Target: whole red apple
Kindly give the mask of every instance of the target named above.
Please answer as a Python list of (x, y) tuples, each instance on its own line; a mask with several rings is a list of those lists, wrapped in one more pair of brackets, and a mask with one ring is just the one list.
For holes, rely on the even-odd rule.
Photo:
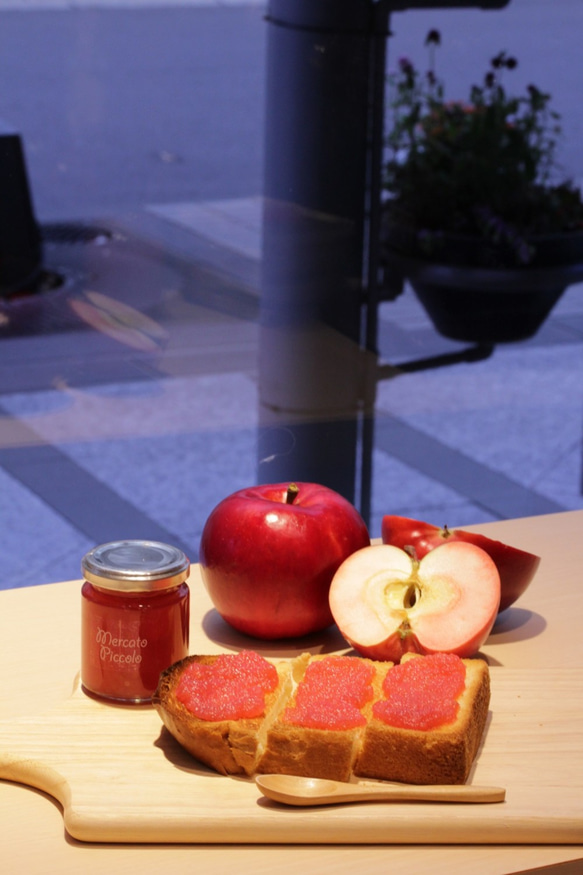
[(316, 483), (260, 485), (237, 491), (219, 503), (211, 513), (203, 529), (200, 546), (200, 562), (203, 581), (217, 611), (234, 628), (251, 636), (264, 639), (299, 637), (325, 628), (333, 622), (328, 597), (331, 580), (338, 567), (350, 554), (370, 543), (369, 533), (363, 519), (351, 503), (335, 491)]
[(500, 580), (495, 564), (485, 551), (471, 544), (459, 541), (447, 543), (429, 552), (420, 560), (406, 551), (391, 545), (374, 545), (359, 550), (344, 561), (334, 576), (330, 590), (330, 606), (337, 626), (346, 639), (362, 656), (398, 663), (406, 652), (426, 654), (441, 652), (455, 653), (462, 657), (472, 657), (488, 637), (497, 615), (500, 596)]
[(447, 542), (462, 541), (473, 544), (486, 551), (496, 564), (501, 579), (501, 596), (499, 612), (503, 611), (515, 602), (524, 592), (532, 580), (540, 564), (540, 557), (477, 533), (458, 529), (441, 528), (425, 522), (394, 515), (385, 515), (382, 520), (381, 531), (383, 543), (403, 548), (409, 545), (413, 547), (419, 560), (431, 550)]

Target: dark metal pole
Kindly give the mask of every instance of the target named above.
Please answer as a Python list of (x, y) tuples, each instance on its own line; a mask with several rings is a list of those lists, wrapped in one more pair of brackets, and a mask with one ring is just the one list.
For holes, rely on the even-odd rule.
[(313, 479), (325, 483), (354, 501), (356, 484), (359, 417), (363, 404), (362, 313), (365, 280), (367, 193), (370, 180), (370, 128), (371, 78), (379, 43), (377, 5), (367, 0), (270, 0), (268, 11), (267, 93), (263, 241), (262, 314), (260, 353), (261, 434), (259, 476), (262, 482), (291, 479)]

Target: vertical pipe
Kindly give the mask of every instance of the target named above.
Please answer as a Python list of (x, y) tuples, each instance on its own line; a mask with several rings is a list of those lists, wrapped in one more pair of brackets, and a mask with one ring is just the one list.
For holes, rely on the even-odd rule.
[(362, 405), (363, 381), (361, 339), (369, 150), (369, 112), (371, 69), (371, 29), (374, 23), (373, 4), (367, 0), (271, 0), (268, 7), (268, 39), (263, 241), (262, 308), (259, 371), (261, 429), (259, 478), (262, 482), (291, 479), (313, 479), (335, 488), (351, 501), (355, 498), (359, 415)]

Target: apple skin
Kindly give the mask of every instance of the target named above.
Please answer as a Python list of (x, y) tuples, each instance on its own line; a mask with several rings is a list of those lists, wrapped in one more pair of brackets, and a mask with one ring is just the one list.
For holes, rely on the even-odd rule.
[(222, 500), (210, 514), (202, 532), (199, 558), (203, 581), (217, 611), (232, 627), (252, 637), (271, 640), (299, 637), (324, 629), (333, 623), (328, 596), (331, 581), (338, 567), (351, 553), (371, 543), (367, 526), (354, 506), (334, 490), (318, 484), (299, 482), (297, 496), (287, 504), (289, 483), (259, 485), (240, 490)]
[(382, 543), (404, 548), (409, 545), (414, 548), (419, 559), (436, 547), (448, 542), (461, 541), (474, 544), (487, 552), (496, 564), (501, 579), (501, 596), (499, 613), (511, 606), (526, 590), (537, 571), (541, 561), (540, 557), (490, 538), (478, 533), (457, 529), (440, 528), (429, 523), (394, 515), (384, 515), (381, 525)]
[(489, 635), (497, 616), (500, 597), (500, 578), (495, 564), (486, 552), (472, 544), (464, 542), (448, 542), (427, 553), (420, 561), (404, 550), (391, 545), (375, 544), (357, 551), (344, 561), (334, 576), (329, 595), (331, 610), (338, 628), (349, 644), (362, 656), (375, 660), (399, 662), (405, 653), (412, 652), (425, 655), (439, 652), (454, 653), (462, 657), (473, 657)]

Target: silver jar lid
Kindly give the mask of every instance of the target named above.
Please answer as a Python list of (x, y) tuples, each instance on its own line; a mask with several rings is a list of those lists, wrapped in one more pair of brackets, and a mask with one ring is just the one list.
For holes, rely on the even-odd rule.
[(85, 580), (99, 587), (124, 592), (154, 591), (174, 587), (185, 581), (189, 577), (190, 562), (182, 551), (177, 548), (160, 542), (141, 540), (122, 540), (101, 545), (88, 552), (83, 558), (81, 566)]

